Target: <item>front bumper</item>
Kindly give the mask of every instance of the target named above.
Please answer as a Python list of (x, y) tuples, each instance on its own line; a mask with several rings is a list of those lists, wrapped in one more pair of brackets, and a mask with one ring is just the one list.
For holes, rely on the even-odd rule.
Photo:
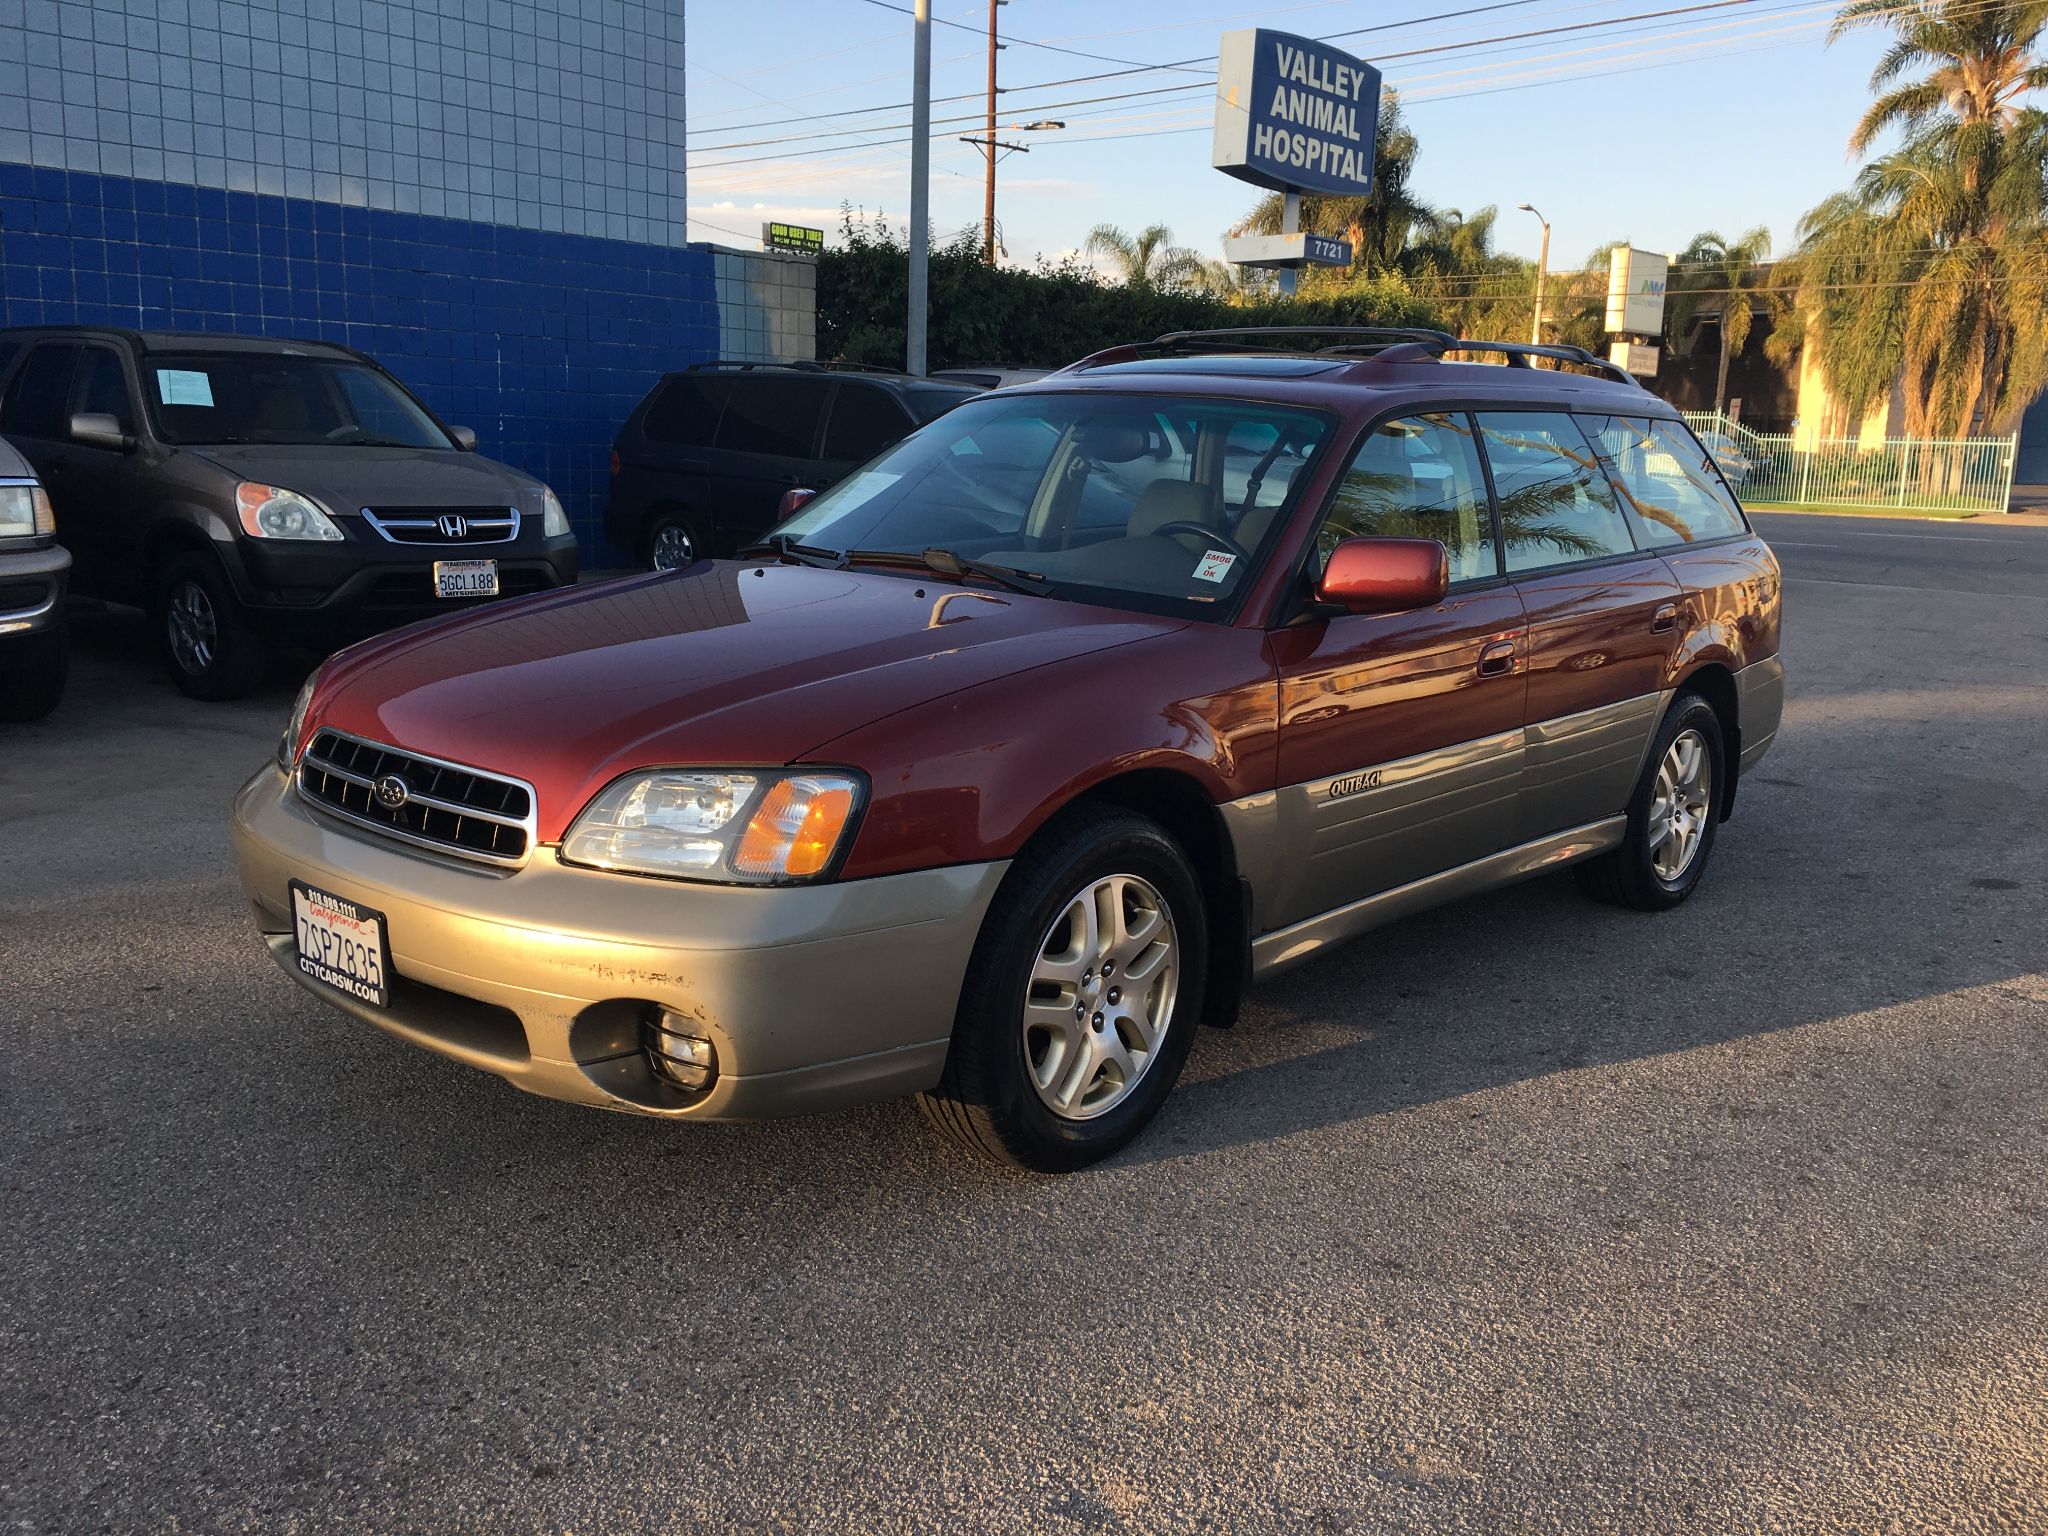
[[(415, 1044), (498, 1075), (528, 1092), (587, 1105), (682, 1119), (735, 1120), (804, 1113), (933, 1087), (943, 1066), (967, 962), (1007, 861), (816, 886), (755, 888), (697, 885), (569, 868), (542, 846), (525, 867), (509, 873), (403, 848), (333, 822), (300, 799), (281, 770), (267, 765), (236, 796), (232, 839), (242, 882), (267, 945), (285, 970), (322, 1000)], [(293, 877), (384, 913), (392, 979), (390, 1005), (377, 1010), (301, 976), (294, 963), (287, 882)], [(716, 1050), (717, 1074), (706, 1091), (688, 1096), (655, 1078), (640, 1048), (642, 1022), (662, 1008), (684, 1017)]]
[[(246, 614), (270, 639), (285, 642), (339, 641), (431, 617), (440, 617), (513, 598), (573, 585), (578, 575), (578, 546), (573, 534), (546, 539), (528, 535), (506, 544), (413, 546), (376, 544), (365, 538), (336, 543), (235, 540), (220, 550)], [(446, 600), (434, 595), (433, 566), (437, 560), (493, 559), (498, 562), (501, 590), (499, 598)]]
[(63, 600), (72, 562), (69, 552), (59, 545), (45, 545), (41, 547), (0, 548), (0, 637), (27, 635), (62, 626)]

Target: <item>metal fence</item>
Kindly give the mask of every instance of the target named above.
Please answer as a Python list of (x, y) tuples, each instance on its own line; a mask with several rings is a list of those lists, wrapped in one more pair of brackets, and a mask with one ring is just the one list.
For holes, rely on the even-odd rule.
[(1886, 508), (1901, 510), (2004, 513), (2009, 507), (2018, 437), (1949, 440), (1889, 438), (1867, 444), (1855, 438), (1824, 438), (1798, 448), (1792, 435), (1756, 433), (1714, 412), (1687, 412), (1684, 417), (1712, 453), (1744, 503)]

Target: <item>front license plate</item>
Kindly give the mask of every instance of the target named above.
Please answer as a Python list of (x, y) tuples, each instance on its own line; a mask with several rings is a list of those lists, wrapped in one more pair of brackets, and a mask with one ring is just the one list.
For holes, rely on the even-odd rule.
[(440, 598), (461, 598), (494, 597), (500, 594), (498, 564), (496, 560), (435, 561), (434, 568), (436, 595)]
[(350, 997), (380, 1008), (388, 1005), (386, 928), (384, 914), (294, 880), (290, 882), (298, 968), (303, 974)]

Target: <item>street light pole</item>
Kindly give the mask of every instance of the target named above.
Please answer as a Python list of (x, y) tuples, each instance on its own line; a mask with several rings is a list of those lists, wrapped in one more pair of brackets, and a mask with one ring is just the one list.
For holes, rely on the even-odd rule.
[(1547, 273), (1547, 263), (1551, 229), (1548, 221), (1531, 204), (1525, 203), (1518, 205), (1519, 211), (1528, 211), (1537, 217), (1542, 227), (1542, 232), (1535, 291), (1535, 309), (1532, 321), (1530, 340), (1532, 344), (1540, 344), (1542, 340), (1541, 332)]
[(906, 370), (916, 377), (927, 373), (928, 214), (930, 133), (930, 0), (915, 0), (909, 251)]

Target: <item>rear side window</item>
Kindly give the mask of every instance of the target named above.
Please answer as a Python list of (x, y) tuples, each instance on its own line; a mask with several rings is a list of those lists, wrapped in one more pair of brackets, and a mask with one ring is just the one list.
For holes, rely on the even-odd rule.
[(1740, 516), (1707, 451), (1681, 423), (1662, 419), (1612, 417), (1581, 419), (1614, 469), (1639, 543), (1651, 548), (1724, 537), (1746, 531)]
[(748, 375), (732, 380), (731, 393), (716, 437), (717, 446), (724, 450), (800, 458), (811, 458), (826, 398), (827, 381), (816, 377)]
[(124, 370), (118, 355), (108, 347), (94, 346), (85, 349), (75, 382), (74, 410), (80, 414), (91, 413), (113, 416), (124, 433), (134, 432), (135, 413)]
[(931, 422), (975, 396), (970, 391), (930, 388), (913, 388), (905, 391), (905, 401), (919, 425)]
[(827, 428), (823, 457), (828, 460), (863, 462), (909, 433), (912, 424), (901, 406), (884, 390), (860, 384), (842, 382), (837, 390)]
[(643, 420), (642, 431), (651, 442), (678, 446), (707, 447), (712, 443), (731, 379), (699, 374), (683, 374), (665, 381)]
[(1417, 537), (1438, 539), (1448, 550), (1452, 582), (1488, 579), (1498, 574), (1490, 506), (1470, 419), (1460, 413), (1431, 413), (1381, 423), (1363, 443), (1318, 534), (1318, 558), (1325, 563), (1338, 542), (1351, 537)]
[(1635, 547), (1616, 497), (1576, 419), (1566, 413), (1496, 412), (1477, 415), (1487, 462), (1492, 472), (1508, 572), (1515, 573), (1595, 560), (1632, 551)]
[(83, 348), (73, 344), (45, 344), (35, 347), (10, 384), (4, 402), (0, 402), (0, 432), (58, 441), (68, 438), (67, 415), (73, 369)]

